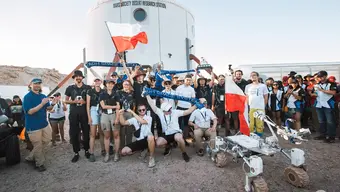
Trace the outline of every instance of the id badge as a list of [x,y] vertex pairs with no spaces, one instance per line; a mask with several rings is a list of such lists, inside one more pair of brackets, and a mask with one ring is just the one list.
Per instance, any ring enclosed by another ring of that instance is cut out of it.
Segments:
[[112,109],[107,109],[107,112],[109,115],[113,113]]
[[220,101],[224,101],[224,95],[220,95]]

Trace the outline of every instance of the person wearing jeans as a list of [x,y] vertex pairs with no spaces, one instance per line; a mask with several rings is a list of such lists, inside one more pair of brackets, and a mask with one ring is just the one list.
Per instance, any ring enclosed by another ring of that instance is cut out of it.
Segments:
[[42,80],[38,78],[34,78],[30,84],[29,92],[24,96],[23,107],[25,115],[25,124],[27,132],[31,141],[33,145],[33,149],[30,153],[25,159],[26,161],[31,163],[35,163],[36,168],[41,172],[46,170],[44,165],[45,161],[45,157],[44,146],[50,141],[51,131],[47,119],[47,115],[46,111],[52,109],[56,102],[54,99],[50,105],[49,100],[45,95],[41,93],[41,86]]
[[323,140],[327,143],[334,143],[335,141],[336,131],[336,127],[334,115],[335,101],[334,96],[336,93],[336,89],[337,89],[335,84],[328,81],[327,79],[327,75],[328,75],[326,71],[320,71],[317,75],[320,81],[316,86],[315,84],[315,91],[314,95],[318,96],[317,97],[315,104],[317,114],[320,126],[319,129],[320,135],[314,138],[314,139],[319,140]]

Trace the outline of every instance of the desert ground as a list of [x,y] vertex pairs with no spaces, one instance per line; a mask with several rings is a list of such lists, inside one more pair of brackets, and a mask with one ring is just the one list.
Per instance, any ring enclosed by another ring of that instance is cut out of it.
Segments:
[[[72,192],[80,191],[117,192],[123,191],[130,192],[155,191],[176,191],[185,192],[208,191],[221,192],[230,191],[232,192],[243,191],[245,177],[242,168],[242,163],[241,159],[238,163],[230,162],[225,168],[218,168],[214,164],[207,156],[199,157],[196,155],[193,147],[188,147],[188,153],[191,157],[191,161],[187,163],[182,159],[181,154],[178,148],[174,149],[170,155],[166,157],[163,156],[163,149],[156,149],[156,166],[153,168],[148,168],[146,164],[138,158],[139,153],[123,158],[118,162],[111,161],[107,163],[103,163],[103,157],[100,156],[100,148],[98,140],[96,142],[96,154],[97,161],[93,163],[89,162],[84,156],[84,152],[80,152],[81,158],[77,163],[71,163],[72,154],[72,146],[68,143],[59,143],[54,147],[48,145],[46,149],[47,153],[47,159],[46,163],[47,171],[40,173],[35,170],[32,166],[24,162],[24,158],[28,153],[23,142],[21,146],[22,163],[10,167],[6,166],[4,157],[0,159],[0,191],[7,192],[11,191],[32,192],[61,192],[65,191]],[[320,141],[311,140],[297,147],[304,149],[306,153],[306,160],[308,172],[310,179],[310,185],[305,189],[296,188],[292,186],[284,180],[283,171],[289,164],[289,160],[279,153],[273,157],[263,157],[264,165],[264,172],[263,176],[268,184],[270,191],[287,192],[299,192],[323,190],[329,192],[335,192],[340,190],[340,141],[338,140],[333,144],[327,144]],[[292,147],[289,143],[286,147]]]

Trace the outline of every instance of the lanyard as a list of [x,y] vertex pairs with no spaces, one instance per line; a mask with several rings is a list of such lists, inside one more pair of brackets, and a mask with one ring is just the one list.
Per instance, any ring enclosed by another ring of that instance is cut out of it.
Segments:
[[169,119],[169,124],[168,122],[165,115],[164,114],[164,119],[166,123],[167,127],[167,129],[170,127],[171,123],[171,115],[169,115],[170,121]]
[[204,117],[202,112],[200,112],[200,113],[202,117],[203,117],[205,122],[207,122],[206,116],[207,116],[205,111],[204,115]]

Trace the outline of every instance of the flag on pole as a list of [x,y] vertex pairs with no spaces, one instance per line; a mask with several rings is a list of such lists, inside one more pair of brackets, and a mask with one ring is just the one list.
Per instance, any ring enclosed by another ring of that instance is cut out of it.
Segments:
[[111,35],[112,40],[116,48],[117,52],[121,53],[127,50],[131,50],[135,48],[138,42],[145,44],[149,43],[148,42],[147,34],[145,32],[141,31],[141,26],[138,24],[116,23],[106,22],[106,24]]
[[225,83],[225,109],[229,112],[234,112],[239,111],[239,120],[240,132],[245,135],[250,135],[250,132],[248,120],[248,111],[247,98],[241,89],[237,86],[235,82],[233,81],[232,76],[226,76]]

